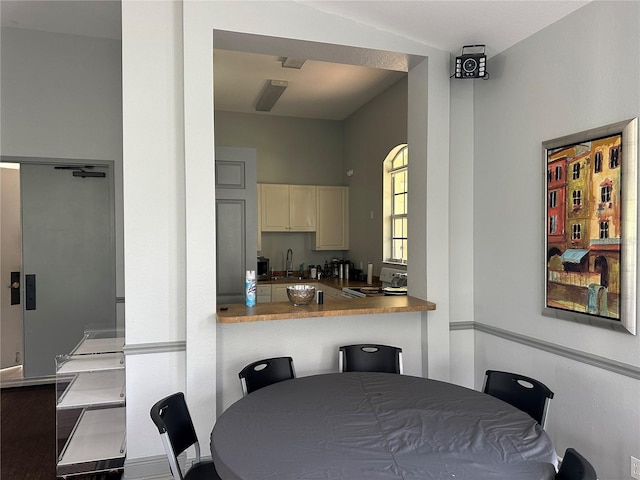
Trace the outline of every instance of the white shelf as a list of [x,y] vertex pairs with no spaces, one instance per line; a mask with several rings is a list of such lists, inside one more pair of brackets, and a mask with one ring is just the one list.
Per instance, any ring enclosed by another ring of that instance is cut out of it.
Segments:
[[93,338],[86,336],[71,353],[72,355],[79,354],[92,354],[114,352],[122,352],[124,345],[124,337],[98,338]]
[[82,339],[69,354],[56,356],[57,379],[56,432],[58,449],[57,476],[62,477],[123,469],[126,454],[125,387],[126,381],[125,374],[124,337],[118,336],[113,332],[102,330],[86,331]]
[[58,404],[58,409],[69,408],[80,408],[101,405],[110,405],[123,404],[125,400],[125,373],[123,368],[116,370],[109,370],[89,373],[85,372],[77,374],[60,398]]
[[102,409],[84,411],[58,462],[59,468],[76,464],[100,461],[106,459],[121,458],[125,456],[125,407]]
[[68,356],[63,363],[58,366],[58,374],[69,374],[83,372],[92,372],[104,370],[120,369],[124,369],[124,355],[121,353],[105,353],[107,354],[85,355],[78,355]]

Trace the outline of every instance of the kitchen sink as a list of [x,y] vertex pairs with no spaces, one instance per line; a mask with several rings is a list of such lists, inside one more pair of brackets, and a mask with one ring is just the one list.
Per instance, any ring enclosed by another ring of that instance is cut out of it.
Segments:
[[288,277],[273,277],[268,281],[274,282],[291,283],[295,282],[312,281],[317,281],[316,279],[312,279],[308,277],[300,276],[292,276]]

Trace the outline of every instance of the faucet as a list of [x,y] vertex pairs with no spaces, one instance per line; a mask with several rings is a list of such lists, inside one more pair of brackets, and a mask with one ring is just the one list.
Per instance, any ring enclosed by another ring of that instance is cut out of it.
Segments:
[[288,249],[287,252],[286,259],[286,263],[285,267],[286,271],[286,277],[289,277],[293,272],[293,254],[292,249]]

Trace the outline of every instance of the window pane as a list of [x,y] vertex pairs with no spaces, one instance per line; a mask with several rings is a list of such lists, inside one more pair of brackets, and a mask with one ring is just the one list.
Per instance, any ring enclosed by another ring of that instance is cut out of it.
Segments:
[[407,163],[407,149],[405,148],[394,157],[391,167],[394,169],[400,168],[406,165]]
[[394,218],[393,223],[393,229],[392,236],[395,238],[406,238],[406,233],[407,219],[403,217],[404,218]]
[[402,194],[400,195],[395,195],[394,198],[394,212],[392,212],[396,215],[402,214],[406,214],[407,212],[406,199],[406,194]]
[[393,178],[393,189],[394,193],[402,193],[407,191],[407,171],[405,170],[400,172],[394,173]]
[[393,258],[397,260],[401,259],[405,261],[407,260],[407,250],[406,246],[407,244],[407,240],[401,239],[397,239],[393,241]]

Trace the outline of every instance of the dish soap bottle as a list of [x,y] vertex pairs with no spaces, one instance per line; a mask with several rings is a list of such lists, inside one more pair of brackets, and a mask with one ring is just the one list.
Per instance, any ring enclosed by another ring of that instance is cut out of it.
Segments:
[[256,278],[254,270],[247,270],[246,273],[245,288],[246,306],[250,307],[254,307],[256,304]]

